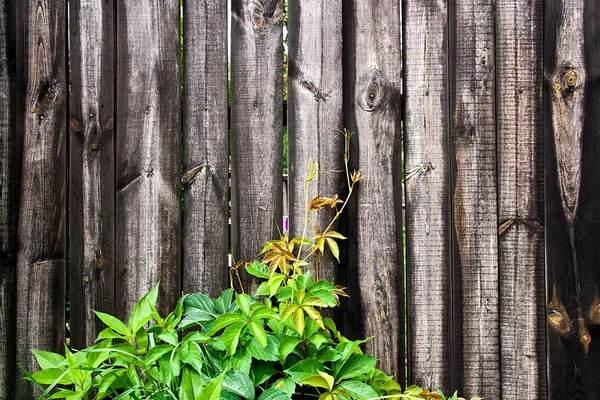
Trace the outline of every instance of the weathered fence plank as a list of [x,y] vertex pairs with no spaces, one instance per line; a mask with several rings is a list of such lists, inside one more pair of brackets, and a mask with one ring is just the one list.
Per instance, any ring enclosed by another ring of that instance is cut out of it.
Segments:
[[492,399],[500,398],[500,373],[498,295],[498,239],[496,175],[496,142],[494,112],[494,7],[491,2],[483,0],[457,0],[449,16],[450,79],[450,129],[453,148],[452,171],[453,184],[452,191],[454,236],[453,254],[455,337],[456,386],[466,397],[477,395]]
[[409,382],[418,384],[428,388],[438,388],[448,393],[454,388],[452,360],[454,356],[452,329],[452,284],[451,263],[450,155],[448,101],[448,56],[447,52],[448,30],[448,6],[446,2],[405,0],[403,5],[404,17],[403,29],[404,93],[405,104],[404,127],[405,138],[407,289]]
[[543,74],[543,2],[529,0],[501,0],[496,3],[496,52],[497,56],[496,91],[498,166],[499,263],[501,379],[503,399],[516,399],[527,393],[526,398],[546,399],[545,310],[545,295],[543,213],[543,106],[542,98]]
[[[16,283],[15,264],[17,249],[16,233],[19,189],[18,188],[18,172],[13,168],[14,162],[20,158],[17,154],[15,120],[16,113],[15,104],[17,100],[15,86],[16,81],[15,70],[14,37],[7,29],[7,23],[11,18],[10,12],[4,0],[0,0],[0,399],[9,399],[14,392],[14,388],[16,324]],[[13,22],[12,27],[18,24]]]
[[227,97],[227,2],[213,2],[185,1],[184,6],[184,70],[183,108],[184,160],[184,201],[183,292],[200,291],[212,296],[218,295],[227,285],[228,224],[228,191],[229,187]]
[[[66,236],[66,191],[67,187],[66,170],[66,118],[67,90],[65,57],[67,24],[65,2],[52,0],[42,1],[25,1],[19,5],[17,17],[23,21],[19,35],[27,35],[18,39],[23,51],[18,61],[24,63],[22,72],[25,83],[24,113],[17,116],[23,119],[24,130],[16,133],[23,136],[22,170],[18,229],[17,282],[17,362],[30,371],[36,370],[37,364],[29,349],[41,349],[61,352],[65,337]],[[34,386],[18,378],[14,398],[25,399],[32,397]]]
[[600,57],[598,57],[600,37],[597,27],[600,16],[600,6],[595,1],[575,0],[548,3],[545,11],[544,68],[546,97],[545,109],[546,233],[547,302],[549,379],[550,399],[576,399],[597,397],[600,348],[597,338],[600,322],[600,271],[597,266],[600,255],[600,215],[598,211],[600,204],[600,192],[597,187],[600,171],[597,160],[600,155],[597,135],[599,123],[597,112],[600,102]]
[[117,109],[120,113],[116,126],[117,153],[116,236],[117,249],[116,256],[116,311],[120,317],[127,316],[135,303],[157,282],[161,283],[159,310],[163,314],[172,309],[180,294],[180,203],[181,199],[179,89],[179,4],[175,2],[155,2],[147,0],[120,0],[117,4],[117,79],[119,83],[117,97]]
[[372,2],[350,1],[346,10],[351,15],[344,15],[346,21],[353,21],[344,38],[348,49],[345,70],[345,85],[347,127],[355,131],[352,163],[363,169],[365,179],[357,184],[354,207],[345,217],[352,229],[344,231],[353,239],[349,244],[348,258],[345,262],[348,276],[349,293],[353,299],[347,314],[346,330],[353,336],[376,336],[366,344],[367,351],[381,359],[380,365],[386,372],[396,375],[402,382],[404,375],[404,340],[402,190],[400,105],[400,35],[399,4],[398,0],[381,0]]
[[70,53],[71,75],[69,150],[70,174],[69,198],[70,204],[69,222],[70,234],[70,333],[71,345],[77,349],[92,345],[103,325],[91,310],[114,314],[114,287],[115,283],[114,256],[114,141],[115,102],[114,83],[115,76],[114,57],[114,2],[98,0],[75,0],[70,2],[70,32],[71,42]]
[[[343,119],[342,45],[342,0],[335,0],[324,3],[318,0],[294,1],[289,3],[289,27],[288,88],[289,175],[290,179],[289,193],[290,221],[290,237],[302,237],[305,224],[307,167],[311,159],[317,162],[321,172],[316,179],[311,182],[308,201],[318,195],[330,197],[336,194],[342,195],[345,184],[345,173],[332,171],[343,171],[344,166],[342,156],[344,145],[343,136],[332,129],[342,129]],[[306,235],[311,238],[314,234],[313,223],[321,230],[326,228],[334,215],[335,210],[322,210],[317,213],[311,213],[311,222],[307,225]],[[336,274],[337,264],[333,256],[328,252],[319,259],[319,279],[333,279]],[[337,223],[331,228],[337,231]]]
[[[282,71],[282,56],[283,52],[282,29],[283,6],[281,0],[259,2],[232,0],[231,53],[231,109],[232,215],[232,249],[235,260],[250,261],[260,252],[266,240],[277,238],[282,221]],[[250,291],[257,286],[251,278],[244,282],[246,291]]]

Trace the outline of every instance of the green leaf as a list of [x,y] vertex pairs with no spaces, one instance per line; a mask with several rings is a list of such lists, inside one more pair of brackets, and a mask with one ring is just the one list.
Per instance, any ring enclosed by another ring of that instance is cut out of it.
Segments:
[[229,359],[229,368],[240,371],[248,375],[250,374],[251,367],[252,363],[252,358],[247,348],[242,347],[235,352]]
[[167,343],[173,346],[177,346],[178,344],[178,336],[176,333],[172,332],[166,332],[161,334],[160,335],[159,333],[158,338]]
[[254,320],[252,320],[249,324],[249,329],[252,334],[256,339],[260,345],[264,348],[267,346],[267,336],[265,330],[261,324]]
[[203,388],[201,392],[196,396],[196,400],[219,400],[222,388],[222,383],[224,378],[224,374],[221,374],[210,382],[207,386]]
[[201,293],[195,293],[187,296],[184,301],[184,314],[186,315],[200,311],[209,315],[212,316],[212,319],[216,318],[218,313],[212,300],[207,296]]
[[253,362],[252,367],[250,374],[252,381],[255,387],[261,385],[274,375],[279,372],[273,367],[273,363],[264,361],[257,360]]
[[218,312],[222,314],[228,312],[229,308],[232,303],[233,295],[233,289],[225,289],[217,299],[213,299],[212,301]]
[[269,281],[263,281],[256,290],[255,292],[255,296],[265,296],[270,295],[269,285]]
[[70,369],[56,368],[50,368],[42,370],[33,373],[32,378],[37,382],[41,384],[59,384],[66,385],[74,383],[69,375]]
[[99,341],[109,339],[115,339],[126,340],[126,337],[119,334],[115,332],[115,331],[108,327],[101,331],[98,335],[95,341]]
[[193,342],[189,341],[184,341],[181,345],[179,349],[179,355],[182,362],[188,364],[193,368],[199,373],[201,372],[203,364],[203,360],[199,346]]
[[323,388],[331,392],[334,384],[334,380],[333,376],[319,370],[317,375],[310,376],[303,379],[299,382],[300,384]]
[[257,400],[291,400],[291,397],[289,396],[284,392],[278,389],[277,389],[272,388],[265,391],[261,394]]
[[166,344],[162,344],[164,345],[159,345],[154,347],[150,349],[144,358],[144,363],[147,365],[155,363],[159,359],[166,354],[172,351],[174,348],[173,346]]
[[296,347],[301,341],[301,339],[296,337],[295,337],[288,336],[283,338],[280,342],[279,349],[279,355],[281,360],[285,360],[287,357]]
[[201,310],[192,310],[192,312],[184,317],[180,322],[177,328],[179,330],[181,330],[196,326],[201,325],[206,322],[213,321],[216,317],[208,312]]
[[279,360],[279,355],[278,351],[279,341],[276,337],[270,334],[267,334],[267,345],[263,348],[254,337],[249,342],[245,343],[245,347],[249,354],[253,357],[259,360],[268,361],[275,361]]
[[215,321],[212,328],[207,334],[211,336],[220,330],[234,323],[241,322],[245,321],[243,317],[239,314],[227,313],[228,314],[223,314],[218,317]]
[[346,379],[349,379],[368,372],[373,368],[377,362],[377,359],[368,355],[361,354],[352,356],[345,362],[337,372],[334,371],[336,382],[340,382]]
[[263,279],[269,279],[269,271],[268,266],[258,261],[254,261],[251,265],[246,266],[246,271],[250,274],[256,277]]
[[129,327],[134,334],[148,322],[152,319],[158,295],[159,284],[157,284],[145,295],[142,298],[134,307],[130,316],[129,321]]
[[227,327],[221,336],[226,349],[226,354],[229,356],[233,355],[236,351],[239,340],[241,334],[241,330],[246,326],[246,322],[237,322]]
[[36,358],[38,363],[42,369],[54,368],[58,367],[67,360],[61,355],[56,353],[44,351],[32,350],[32,352]]
[[300,383],[304,379],[311,376],[318,375],[318,371],[326,372],[326,369],[323,364],[313,359],[305,359],[307,360],[302,360],[290,368],[285,370],[284,372],[293,378],[296,383]]
[[109,327],[119,334],[125,336],[127,335],[127,328],[125,324],[117,318],[108,314],[93,310],[97,317]]
[[269,294],[270,296],[274,296],[277,292],[285,278],[285,275],[277,273],[278,274],[273,274],[273,276],[269,279],[268,283],[269,289]]
[[319,361],[324,363],[327,362],[334,362],[338,360],[341,356],[340,352],[329,346],[323,346],[316,355],[315,358]]
[[254,399],[255,394],[255,390],[254,385],[249,376],[239,371],[228,371],[225,375],[223,382],[223,390],[229,391],[242,397],[248,399]]
[[242,312],[243,315],[247,318],[249,318],[250,314],[250,303],[251,303],[249,295],[243,293],[241,293],[236,294],[236,299],[235,301],[238,306]]
[[239,396],[233,393],[229,392],[225,390],[222,390],[220,398],[220,400],[241,400],[243,399]]
[[207,335],[201,333],[197,331],[194,331],[187,334],[182,341],[182,343],[186,342],[205,343],[211,341],[211,337]]
[[327,342],[329,340],[324,335],[320,334],[314,334],[309,338],[309,342],[315,345],[316,349],[319,350],[323,344]]
[[179,391],[179,400],[195,400],[197,395],[199,394],[199,388],[201,384],[201,378],[199,374],[193,370],[189,368],[184,368],[182,372],[181,384]]
[[372,387],[362,382],[355,380],[351,380],[349,381],[345,381],[336,386],[340,388],[347,392],[352,398],[359,399],[368,399],[377,398],[378,395]]
[[285,377],[287,378],[282,378],[273,383],[272,388],[280,390],[287,394],[291,398],[296,390],[296,384],[292,378],[290,377]]

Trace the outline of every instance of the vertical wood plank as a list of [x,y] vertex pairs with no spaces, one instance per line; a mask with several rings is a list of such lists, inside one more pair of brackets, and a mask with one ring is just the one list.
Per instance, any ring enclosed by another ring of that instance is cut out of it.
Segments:
[[598,338],[600,319],[600,272],[598,268],[600,253],[599,217],[600,193],[597,186],[600,170],[597,160],[600,153],[597,135],[599,123],[597,112],[600,102],[598,94],[600,78],[599,35],[597,28],[600,8],[597,2],[584,0],[551,2],[546,6],[544,43],[545,47],[544,74],[546,78],[545,117],[546,222],[547,298],[550,399],[592,398],[597,394],[598,360],[600,353]]
[[[251,261],[262,248],[265,241],[279,237],[278,228],[282,223],[282,55],[283,48],[282,35],[282,21],[283,11],[282,0],[232,0],[231,55],[231,113],[232,141],[231,145],[232,177],[232,247],[235,260]],[[245,291],[250,292],[258,285],[249,277],[245,282]]]
[[446,2],[404,0],[403,42],[405,118],[404,122],[405,144],[407,267],[407,289],[409,382],[450,393],[454,390],[453,373],[452,303],[450,207],[450,178],[448,80],[448,7]]
[[165,313],[172,308],[180,295],[180,187],[181,183],[180,172],[179,53],[179,2],[156,2],[148,0],[119,0],[117,4],[117,78],[118,82],[117,105],[120,114],[116,126],[117,193],[116,198],[116,311],[121,318],[127,316],[136,302],[154,285],[160,281],[158,312]]
[[[66,106],[67,94],[65,44],[67,24],[66,2],[53,0],[21,2],[16,17],[25,21],[18,35],[27,35],[19,39],[24,63],[22,71],[25,82],[24,113],[18,116],[23,119],[23,151],[18,233],[17,279],[17,362],[29,371],[36,370],[36,362],[29,349],[38,349],[61,352],[65,337],[66,233]],[[33,397],[33,386],[22,379],[17,379],[14,398],[25,399]]]
[[450,106],[451,118],[450,127],[454,154],[452,162],[454,244],[453,248],[454,268],[454,309],[456,332],[456,386],[465,397],[477,395],[487,398],[500,398],[500,373],[498,295],[498,240],[496,174],[496,141],[494,117],[494,11],[492,2],[481,0],[457,0],[450,4],[449,46],[450,65]]
[[228,191],[229,185],[227,99],[227,2],[185,1],[184,6],[184,77],[183,100],[184,166],[184,201],[183,292],[200,291],[212,296],[218,295],[227,285],[228,221]]
[[501,365],[502,399],[515,399],[526,393],[528,398],[546,399],[545,304],[545,280],[543,222],[543,109],[542,97],[543,77],[543,2],[527,0],[501,0],[496,3],[496,43],[497,65],[496,81],[498,152],[499,279],[500,300]]
[[18,173],[13,166],[20,157],[17,153],[17,142],[15,121],[17,97],[16,82],[16,61],[14,51],[14,36],[7,28],[7,22],[11,19],[10,9],[3,0],[0,3],[0,399],[8,399],[14,392],[15,353],[16,343],[16,311],[16,284],[15,263],[17,248],[16,234],[17,230],[18,190]]
[[70,298],[71,344],[76,350],[92,345],[103,325],[91,310],[114,314],[114,267],[114,103],[115,60],[114,47],[114,2],[98,0],[75,0],[70,2],[71,30],[70,62],[71,66],[70,127],[70,187],[70,214]]
[[[343,156],[344,143],[342,134],[333,131],[333,129],[342,129],[343,119],[342,44],[342,0],[327,1],[308,0],[289,2],[288,110],[289,154],[289,165],[290,185],[289,189],[290,225],[290,237],[302,237],[305,219],[307,166],[311,159],[317,162],[322,173],[310,185],[309,200],[318,195],[323,197],[341,193],[345,186],[345,175],[336,171],[344,171]],[[323,231],[334,216],[334,210],[322,210],[317,213],[311,213],[311,220],[306,231],[308,236],[313,236],[313,224]],[[319,261],[319,279],[332,279],[336,276],[337,263],[332,255],[327,252]],[[331,228],[337,231],[337,224]],[[313,275],[316,269],[312,268]]]
[[347,126],[357,132],[353,137],[355,152],[350,155],[365,174],[364,180],[358,183],[354,206],[345,217],[352,229],[344,231],[354,239],[349,242],[348,258],[345,262],[348,276],[349,293],[353,301],[347,315],[347,328],[354,335],[375,337],[366,344],[367,351],[380,359],[380,367],[388,373],[397,376],[401,382],[404,375],[404,328],[402,222],[402,194],[400,104],[400,37],[399,0],[379,0],[370,2],[350,1],[344,5],[349,15],[345,15],[344,21],[352,21],[344,38],[348,47],[348,57],[344,66],[345,93],[348,99]]

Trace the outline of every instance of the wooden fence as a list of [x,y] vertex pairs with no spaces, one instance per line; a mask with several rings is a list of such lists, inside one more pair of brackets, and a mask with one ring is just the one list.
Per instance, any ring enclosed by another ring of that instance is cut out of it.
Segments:
[[[600,325],[600,163],[600,116],[600,4],[593,0],[404,0],[401,8],[398,0],[296,0],[288,2],[288,97],[290,230],[297,235],[303,220],[305,167],[310,156],[325,170],[340,169],[344,144],[331,128],[353,129],[352,163],[366,174],[339,228],[347,237],[340,266],[331,258],[322,260],[321,275],[346,285],[351,296],[337,317],[349,336],[376,335],[367,345],[388,372],[424,386],[494,399],[590,399],[599,393]],[[182,14],[179,1],[121,0],[0,0],[0,399],[31,399],[33,388],[20,379],[17,364],[33,369],[32,348],[60,351],[65,340],[65,294],[70,291],[70,341],[75,349],[90,344],[101,327],[91,308],[123,317],[154,282],[161,281],[160,309],[165,312],[183,292],[202,291],[213,296],[228,285],[227,253],[230,247],[236,259],[252,259],[266,240],[277,236],[282,213],[283,0],[231,0],[230,136],[228,124],[228,13],[226,1],[183,1]],[[341,174],[323,174],[310,193],[344,195]],[[402,221],[403,180],[405,184],[406,222]]]

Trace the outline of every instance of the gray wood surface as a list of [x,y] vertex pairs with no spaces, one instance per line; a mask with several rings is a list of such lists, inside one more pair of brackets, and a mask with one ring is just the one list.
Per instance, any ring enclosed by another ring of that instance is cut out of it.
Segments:
[[600,122],[597,111],[600,106],[600,32],[597,28],[600,17],[600,5],[597,1],[573,0],[546,3],[544,24],[545,128],[545,150],[546,272],[547,328],[549,375],[549,398],[566,400],[597,397],[600,353],[598,330],[600,323],[600,271],[597,261],[600,257],[600,192],[597,185],[600,178],[598,129]]
[[185,1],[183,10],[184,56],[183,118],[182,123],[184,138],[184,201],[183,292],[200,291],[214,297],[227,287],[228,219],[228,191],[229,187],[227,99],[227,2]]
[[70,308],[71,344],[76,350],[92,345],[97,335],[104,326],[91,310],[114,314],[114,292],[114,147],[115,103],[114,82],[115,78],[114,25],[114,3],[100,0],[76,0],[70,2],[71,28],[71,41],[70,56],[71,70],[70,119],[69,123],[70,201],[69,225],[70,229]]
[[[306,205],[306,189],[307,167],[311,159],[317,162],[322,173],[310,184],[309,201],[316,196],[329,197],[346,192],[345,173],[336,171],[343,171],[344,165],[342,156],[344,147],[343,136],[332,129],[343,129],[342,34],[342,0],[336,0],[324,2],[315,0],[289,2],[289,21],[288,91],[289,175],[289,199],[290,237],[301,237],[303,233]],[[311,220],[307,227],[306,236],[310,238],[314,235],[314,224],[322,231],[327,227],[336,211],[329,208],[311,214]],[[329,280],[335,277],[338,263],[330,253],[326,252],[319,260],[319,278]],[[331,229],[338,231],[337,223]],[[314,275],[316,268],[309,268]]]
[[448,99],[448,7],[446,2],[405,0],[404,5],[403,44],[405,117],[404,121],[405,155],[407,296],[409,382],[450,393],[454,390],[452,360],[454,356],[452,326],[451,218],[450,195],[450,157]]
[[[251,261],[261,251],[266,240],[278,238],[282,220],[282,59],[283,50],[282,29],[282,0],[259,0],[253,1],[231,0],[231,104],[232,220],[232,251],[236,260]],[[248,293],[258,285],[246,274],[245,289]]]
[[17,223],[16,212],[18,201],[18,192],[15,187],[18,179],[11,167],[13,160],[18,157],[15,153],[15,130],[13,114],[16,114],[12,106],[15,99],[13,93],[15,77],[14,68],[8,69],[14,58],[9,53],[11,45],[6,23],[10,17],[4,0],[0,0],[0,6],[0,399],[8,399],[14,390],[15,334],[16,327],[15,323],[16,293],[15,279],[16,231]]
[[492,2],[481,0],[459,0],[449,16],[450,104],[451,121],[450,125],[453,148],[452,173],[453,181],[452,194],[454,234],[453,256],[454,260],[454,303],[456,352],[454,360],[457,364],[455,385],[465,397],[478,395],[490,399],[500,398],[500,374],[498,292],[498,237],[496,175],[496,140],[494,106],[494,85],[495,71],[494,48],[494,10]]
[[[19,52],[17,59],[24,64],[21,70],[24,85],[21,89],[25,91],[23,113],[17,114],[22,120],[23,149],[18,233],[17,274],[17,363],[30,371],[37,370],[31,348],[58,352],[62,351],[65,335],[66,237],[66,194],[67,186],[66,171],[67,145],[66,134],[67,74],[65,62],[66,38],[66,2],[49,0],[44,1],[30,1],[21,3],[16,16],[24,21],[18,34]],[[33,387],[22,379],[17,379],[14,399],[26,399],[32,397]]]
[[347,118],[346,126],[356,131],[350,156],[353,165],[362,168],[365,178],[357,186],[354,201],[355,206],[345,215],[351,229],[344,231],[354,239],[349,242],[348,258],[345,263],[351,301],[347,314],[347,330],[354,336],[375,336],[366,345],[366,351],[381,359],[379,366],[388,373],[397,376],[402,382],[404,374],[404,328],[402,222],[402,168],[401,164],[400,41],[399,1],[395,0],[381,0],[370,2],[355,1],[349,3],[344,21],[354,21],[346,33],[347,57],[345,61],[345,95],[348,101],[343,107]]
[[545,313],[545,280],[543,214],[543,104],[542,99],[543,77],[543,5],[540,1],[524,0],[501,0],[496,3],[496,52],[497,56],[496,89],[496,110],[498,154],[498,188],[500,331],[502,398],[507,400],[521,397],[526,392],[529,399],[546,399],[546,394]]
[[116,257],[116,310],[119,317],[127,316],[136,302],[153,286],[160,281],[158,310],[163,314],[171,310],[180,295],[180,206],[181,202],[179,88],[180,84],[179,51],[179,4],[175,2],[155,2],[148,0],[118,0],[117,5],[117,107],[120,116],[115,125],[117,145],[116,160],[117,164],[116,223],[115,227],[117,248]]

